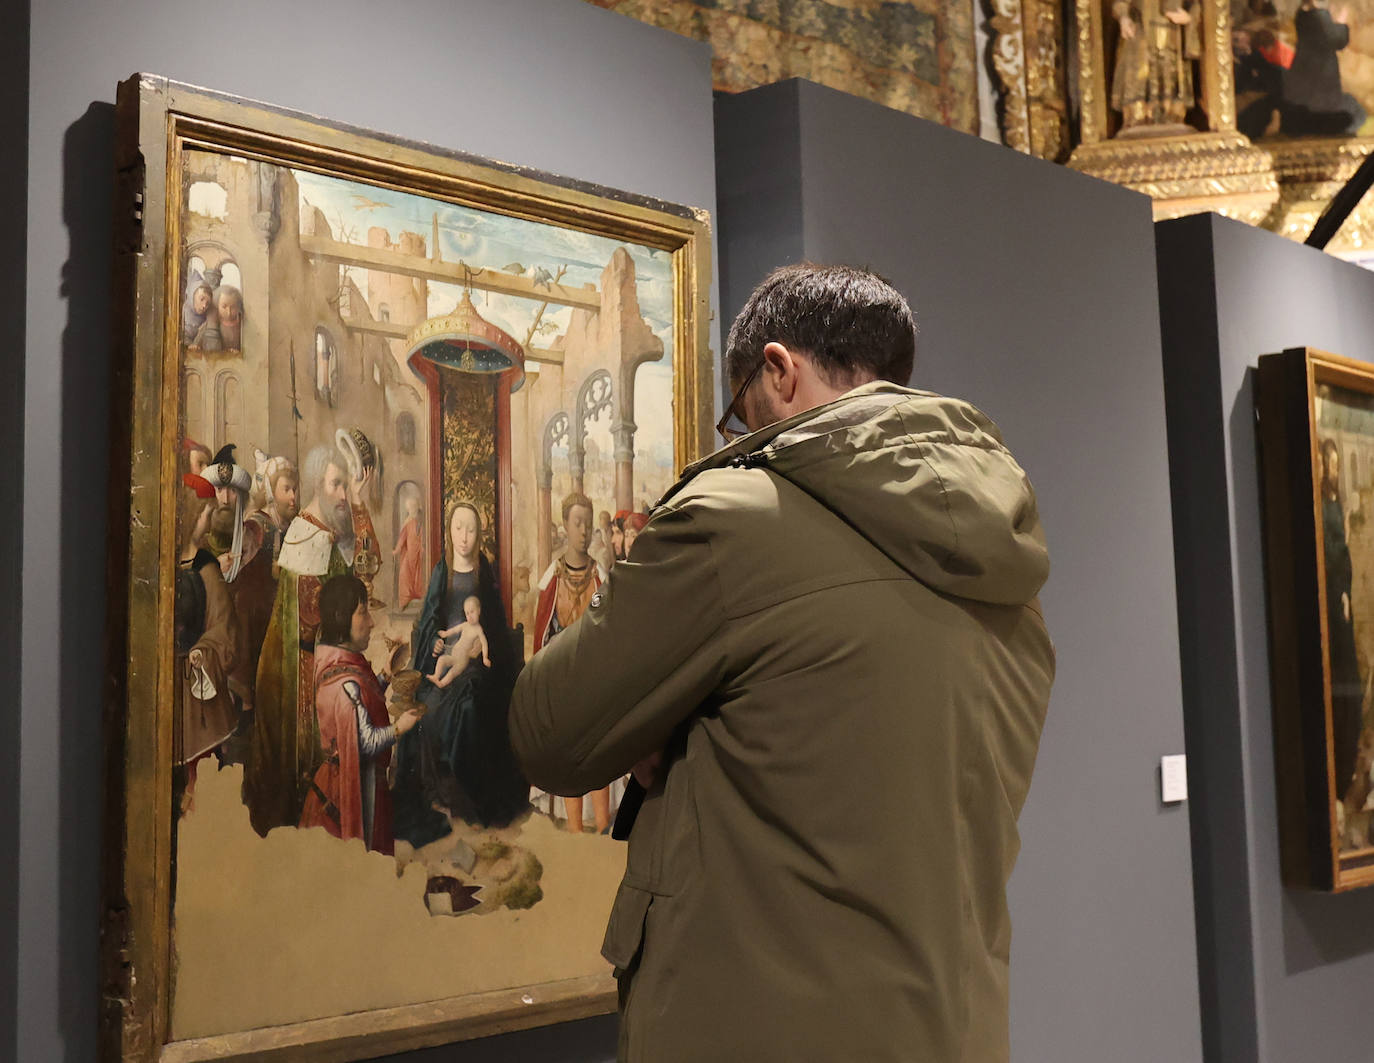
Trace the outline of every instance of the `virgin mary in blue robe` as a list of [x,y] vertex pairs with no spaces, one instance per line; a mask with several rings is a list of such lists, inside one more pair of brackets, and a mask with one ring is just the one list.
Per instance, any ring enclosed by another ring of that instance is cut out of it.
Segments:
[[[505,827],[529,809],[529,783],[520,772],[509,743],[507,720],[510,695],[522,663],[516,643],[521,634],[510,629],[494,568],[480,549],[473,571],[454,571],[446,558],[434,566],[412,636],[413,668],[423,676],[415,698],[427,709],[420,723],[398,741],[395,792],[395,834],[418,848],[450,831],[446,818],[431,807],[437,803],[457,817],[483,827]],[[440,631],[464,623],[463,601],[474,594],[482,605],[480,623],[489,645],[490,668],[476,658],[445,688],[431,683],[438,657],[434,650]]]

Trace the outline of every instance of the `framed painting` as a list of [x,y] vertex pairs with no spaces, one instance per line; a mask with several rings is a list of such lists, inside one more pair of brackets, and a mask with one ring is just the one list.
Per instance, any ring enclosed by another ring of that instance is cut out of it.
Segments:
[[1374,883],[1374,651],[1374,366],[1302,347],[1259,359],[1257,402],[1264,499],[1264,531],[1268,592],[1271,669],[1282,869],[1285,885],[1337,892]]
[[505,737],[508,696],[522,663],[575,620],[679,467],[708,449],[713,394],[707,342],[709,239],[705,213],[407,142],[140,74],[120,86],[113,475],[102,1043],[107,1060],[354,1059],[614,1010],[613,981],[598,946],[625,856],[608,831],[619,787],[568,800],[530,789]]

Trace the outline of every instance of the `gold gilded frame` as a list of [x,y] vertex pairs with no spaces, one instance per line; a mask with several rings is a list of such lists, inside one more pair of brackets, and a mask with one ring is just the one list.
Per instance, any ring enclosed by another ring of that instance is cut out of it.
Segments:
[[169,1044],[173,968],[171,887],[173,626],[179,386],[176,298],[183,151],[204,149],[303,168],[517,217],[563,225],[671,252],[674,278],[674,451],[679,467],[710,450],[713,395],[709,334],[710,231],[707,213],[371,133],[148,75],[134,75],[119,87],[115,275],[116,308],[111,463],[110,603],[106,706],[106,840],[103,866],[101,1058],[139,1063],[227,1059],[326,1061],[357,1059],[614,1011],[615,993],[610,973]]

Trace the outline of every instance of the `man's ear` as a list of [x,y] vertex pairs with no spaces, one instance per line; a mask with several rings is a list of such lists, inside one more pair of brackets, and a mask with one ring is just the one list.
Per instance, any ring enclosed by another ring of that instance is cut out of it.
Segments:
[[773,390],[779,400],[784,404],[791,404],[797,391],[799,366],[797,357],[789,348],[779,342],[769,342],[763,349],[764,366],[762,371],[768,387]]

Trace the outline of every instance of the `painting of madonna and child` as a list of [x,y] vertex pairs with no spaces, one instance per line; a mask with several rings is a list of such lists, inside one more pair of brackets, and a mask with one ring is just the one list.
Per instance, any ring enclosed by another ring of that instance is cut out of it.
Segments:
[[173,1038],[193,1038],[602,972],[599,941],[625,856],[608,834],[622,786],[567,799],[532,790],[507,745],[507,705],[521,665],[577,620],[675,476],[673,415],[674,271],[670,252],[289,167],[199,149],[184,153],[176,315],[181,387],[176,656]]

